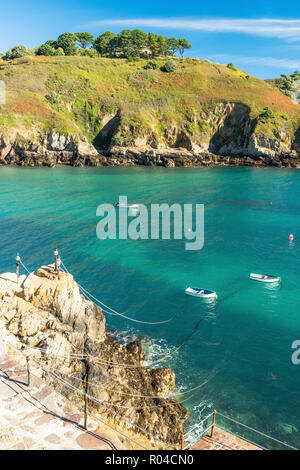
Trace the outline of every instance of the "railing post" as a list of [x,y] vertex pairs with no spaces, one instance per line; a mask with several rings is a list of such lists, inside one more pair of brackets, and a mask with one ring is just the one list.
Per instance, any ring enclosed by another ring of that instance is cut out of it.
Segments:
[[84,428],[87,429],[87,421],[88,405],[88,400],[87,393],[84,393]]
[[212,424],[211,427],[211,432],[210,437],[212,438],[214,434],[215,425],[216,411],[215,409],[213,412]]
[[184,435],[182,432],[181,437],[181,450],[184,450]]
[[31,385],[31,381],[30,366],[29,358],[30,357],[26,356],[27,372],[28,378],[27,385],[29,386]]

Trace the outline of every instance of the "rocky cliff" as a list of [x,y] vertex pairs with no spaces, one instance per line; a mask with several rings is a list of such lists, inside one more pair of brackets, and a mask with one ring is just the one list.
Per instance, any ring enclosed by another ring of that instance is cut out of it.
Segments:
[[[106,143],[106,148],[101,149],[94,144],[89,143],[83,135],[60,134],[56,129],[49,133],[44,133],[35,127],[29,130],[11,129],[0,134],[0,164],[7,165],[36,166],[46,166],[53,167],[57,165],[87,166],[120,166],[143,165],[172,167],[177,166],[237,165],[258,166],[300,167],[300,138],[299,130],[293,135],[288,124],[284,120],[278,128],[265,131],[265,123],[256,118],[252,119],[246,106],[238,103],[218,103],[198,116],[194,116],[192,124],[197,131],[190,135],[185,126],[180,127],[175,124],[166,127],[162,136],[153,131],[144,131],[143,137],[134,137],[129,128],[120,121],[110,138]],[[203,119],[206,123],[205,133],[200,131]],[[103,129],[108,125],[106,117],[103,119]],[[126,139],[119,136],[126,135]]]
[[300,107],[272,85],[248,75],[239,69],[232,70],[225,66],[195,59],[178,59],[176,72],[166,74],[161,70],[163,63],[157,58],[157,70],[147,70],[147,61],[132,63],[122,60],[81,57],[31,57],[10,62],[0,61],[0,78],[6,85],[6,103],[0,107],[0,164],[35,166],[65,164],[77,166],[88,165],[145,165],[188,166],[213,164],[300,166]]
[[[83,297],[71,274],[61,273],[58,278],[53,272],[53,266],[45,266],[26,277],[21,275],[18,284],[15,274],[5,273],[0,276],[0,334],[50,371],[61,377],[74,386],[94,397],[105,406],[113,410],[170,444],[179,445],[182,429],[182,423],[187,411],[180,403],[168,396],[175,386],[175,374],[170,368],[152,368],[143,366],[145,354],[138,340],[123,345],[116,339],[116,335],[105,328],[105,318],[100,308]],[[137,437],[134,428],[93,402],[89,402],[89,410],[116,427],[139,440],[146,436],[142,434]],[[46,382],[54,386],[56,390],[82,406],[82,397],[68,389],[37,368]],[[157,448],[157,442],[152,441],[152,445]]]

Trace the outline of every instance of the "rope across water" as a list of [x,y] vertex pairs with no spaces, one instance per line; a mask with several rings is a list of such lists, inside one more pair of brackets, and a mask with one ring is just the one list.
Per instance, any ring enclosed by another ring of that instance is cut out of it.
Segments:
[[[80,289],[86,296],[91,297],[88,300],[92,299],[102,307],[102,306],[106,309],[105,312],[112,315],[116,315],[128,320],[131,321],[138,323],[152,325],[158,325],[168,323],[172,321],[175,317],[173,317],[167,320],[165,320],[158,322],[148,322],[135,319],[127,316],[113,309],[105,304],[89,292],[78,283],[77,284]],[[61,264],[68,274],[69,272],[64,263],[61,260]]]

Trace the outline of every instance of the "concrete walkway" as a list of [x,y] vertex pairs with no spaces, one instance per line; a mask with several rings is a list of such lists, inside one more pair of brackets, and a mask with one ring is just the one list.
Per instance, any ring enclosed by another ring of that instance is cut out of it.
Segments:
[[95,449],[105,450],[122,449],[122,445],[117,439],[99,431],[99,422],[89,419],[88,431],[83,430],[83,415],[65,399],[62,395],[58,394],[37,377],[31,376],[31,387],[27,387],[27,371],[10,357],[2,355],[0,359],[0,449],[23,450],[28,449],[32,450]]

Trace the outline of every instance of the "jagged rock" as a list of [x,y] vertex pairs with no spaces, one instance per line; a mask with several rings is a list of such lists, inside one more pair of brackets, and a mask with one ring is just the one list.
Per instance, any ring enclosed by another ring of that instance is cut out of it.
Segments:
[[[170,368],[154,369],[142,366],[145,355],[141,342],[134,340],[127,344],[120,343],[112,332],[105,329],[105,318],[101,309],[91,302],[84,299],[72,275],[65,273],[55,274],[53,264],[42,267],[27,277],[21,276],[18,283],[15,274],[7,273],[0,276],[0,335],[5,337],[53,373],[61,377],[74,386],[94,397],[105,406],[113,410],[154,434],[169,444],[179,444],[182,431],[182,422],[187,413],[186,409],[174,399],[167,398],[175,386],[175,374]],[[104,419],[129,433],[133,432],[132,426],[94,402],[89,402],[89,409]],[[42,378],[58,391],[82,406],[80,396],[42,371]]]

